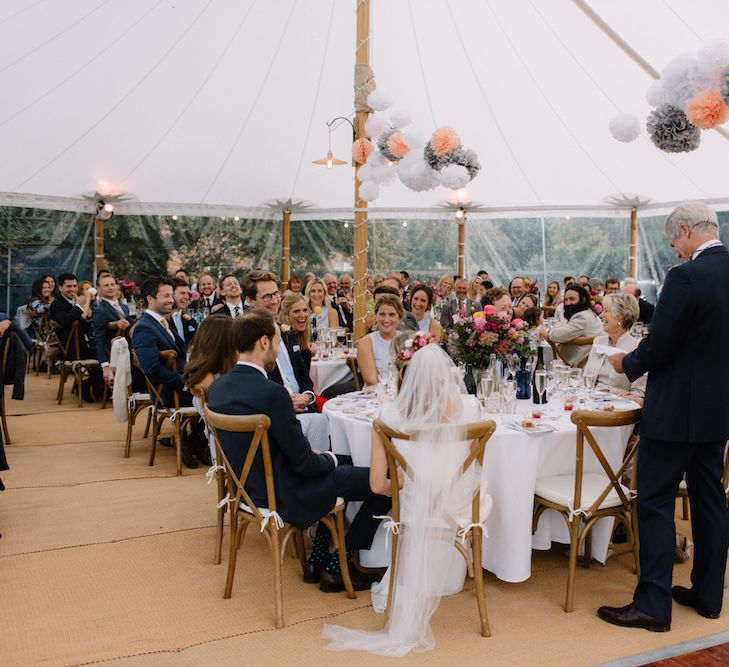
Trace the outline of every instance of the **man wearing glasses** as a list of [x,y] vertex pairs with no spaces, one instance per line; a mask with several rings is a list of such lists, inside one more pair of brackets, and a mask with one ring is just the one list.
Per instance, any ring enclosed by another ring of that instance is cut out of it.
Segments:
[[[268,373],[270,379],[284,386],[289,392],[295,411],[301,413],[313,411],[315,399],[312,382],[295,336],[288,332],[281,332],[283,344],[279,346],[276,367]],[[244,291],[246,308],[266,309],[278,321],[281,302],[280,284],[276,275],[267,271],[254,270],[246,277]]]

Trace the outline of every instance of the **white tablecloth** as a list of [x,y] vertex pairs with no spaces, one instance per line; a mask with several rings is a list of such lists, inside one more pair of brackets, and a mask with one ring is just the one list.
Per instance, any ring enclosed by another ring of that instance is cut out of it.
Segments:
[[326,360],[312,360],[310,372],[310,376],[312,380],[314,392],[318,395],[335,384],[351,379],[352,375],[345,359],[328,359]]
[[[493,508],[486,522],[488,536],[484,538],[483,565],[500,579],[510,582],[521,582],[531,577],[531,549],[550,549],[552,541],[569,544],[569,537],[564,519],[554,511],[549,510],[542,515],[536,535],[531,532],[536,477],[574,472],[576,429],[566,412],[559,420],[547,422],[558,428],[555,432],[545,435],[527,435],[502,426],[500,416],[495,416],[498,428],[487,444],[484,465],[488,493],[493,497]],[[333,452],[351,456],[355,466],[369,466],[371,443],[371,421],[354,414],[342,412],[341,405],[325,405],[324,411],[329,418]],[[633,426],[594,429],[595,436],[611,466],[618,469]],[[592,555],[601,562],[605,561],[614,520],[609,518],[596,523],[592,530]],[[389,556],[385,547],[384,531],[381,525],[370,551],[359,554],[364,566],[375,567],[389,565]],[[585,442],[585,471],[601,472],[602,468]],[[532,401],[518,401],[517,413],[525,413],[531,409]]]

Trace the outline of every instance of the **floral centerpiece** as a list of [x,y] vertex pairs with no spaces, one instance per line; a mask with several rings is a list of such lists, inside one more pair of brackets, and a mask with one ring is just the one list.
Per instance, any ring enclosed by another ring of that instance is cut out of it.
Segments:
[[511,348],[510,320],[508,316],[497,315],[494,305],[486,305],[483,311],[476,312],[470,317],[463,318],[457,315],[453,317],[454,325],[448,337],[448,346],[450,354],[454,359],[474,368],[487,368],[489,364],[489,356],[495,353],[498,357],[505,358]]
[[518,355],[520,359],[529,358],[533,353],[532,341],[530,339],[527,322],[519,318],[515,318],[510,321],[508,333],[509,337],[509,353]]
[[130,301],[134,300],[139,297],[141,293],[140,289],[135,281],[128,280],[127,278],[122,278],[124,279],[118,280],[118,284],[121,290],[123,296],[125,300]]
[[532,280],[528,278],[524,278],[523,280],[525,288],[525,294],[529,294],[538,297],[539,295],[539,285],[536,280]]
[[603,308],[602,304],[603,298],[603,294],[597,291],[591,291],[590,296],[590,304],[593,311],[598,315],[602,314]]

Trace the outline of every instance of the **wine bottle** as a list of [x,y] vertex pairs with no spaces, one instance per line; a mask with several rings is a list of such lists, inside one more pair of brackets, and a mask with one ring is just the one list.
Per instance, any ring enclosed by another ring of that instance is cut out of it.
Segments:
[[312,314],[311,319],[311,338],[312,342],[317,342],[317,318],[316,314]]
[[532,376],[532,396],[534,404],[542,404],[547,403],[545,387],[538,387],[535,380],[537,370],[545,370],[545,367],[543,355],[543,348],[541,345],[537,345],[537,359]]

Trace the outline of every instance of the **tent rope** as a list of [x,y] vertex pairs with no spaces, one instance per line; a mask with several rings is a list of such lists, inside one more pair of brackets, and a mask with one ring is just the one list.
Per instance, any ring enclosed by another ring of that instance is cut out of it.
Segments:
[[266,70],[263,80],[243,121],[235,138],[214,177],[200,200],[203,204],[218,181],[222,173],[236,149],[245,130],[257,106],[263,92],[267,84],[274,65],[278,57],[298,2],[298,0],[294,0],[292,4],[274,52]]
[[475,67],[466,47],[464,40],[457,23],[449,0],[446,3],[453,25],[463,52],[474,80],[478,88],[485,103],[490,116],[503,142],[527,185],[538,203],[543,204],[542,200],[538,192],[527,175],[525,170],[510,143],[491,105],[481,82],[477,75]]
[[217,58],[201,83],[169,126],[151,147],[130,171],[118,182],[116,190],[121,192],[121,186],[138,170],[166,139],[199,96],[221,64],[233,44],[237,39],[242,29],[246,23],[258,0],[254,0],[251,4]]

